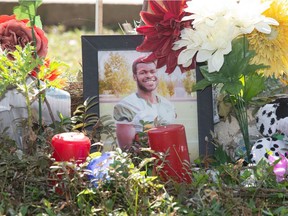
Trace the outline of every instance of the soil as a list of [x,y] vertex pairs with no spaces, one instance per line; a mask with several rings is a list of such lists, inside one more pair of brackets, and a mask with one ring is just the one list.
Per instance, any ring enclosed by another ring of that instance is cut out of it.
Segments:
[[63,89],[66,91],[70,93],[71,97],[71,114],[73,115],[74,112],[79,105],[83,104],[84,101],[83,96],[83,82],[71,82]]

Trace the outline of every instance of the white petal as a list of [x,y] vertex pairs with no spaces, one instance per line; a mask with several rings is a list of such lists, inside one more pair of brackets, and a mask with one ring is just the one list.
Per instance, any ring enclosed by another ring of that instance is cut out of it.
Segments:
[[202,50],[199,50],[196,57],[196,61],[199,62],[204,62],[208,60],[210,58],[211,58],[212,53],[211,51],[200,49]]
[[255,28],[260,32],[267,34],[270,34],[271,33],[271,29],[270,25],[279,25],[279,24],[275,19],[267,17],[268,18],[264,17],[263,21],[260,22],[255,24]]
[[232,50],[232,42],[228,43],[227,44],[227,45],[225,49],[222,49],[222,54],[225,54],[223,55],[230,53]]
[[222,52],[216,51],[218,52],[216,52],[212,55],[211,62],[216,71],[219,71],[222,66],[224,62],[224,56]]
[[210,72],[211,73],[216,71],[216,69],[214,67],[212,63],[212,59],[209,59],[207,63],[208,63],[208,72]]
[[256,30],[262,33],[266,34],[270,34],[271,32],[271,27],[267,24],[263,22],[259,23],[255,25]]
[[182,51],[181,51],[178,57],[178,64],[185,66],[183,67],[188,67],[192,62],[192,60],[194,56],[197,51],[198,50],[186,49]]

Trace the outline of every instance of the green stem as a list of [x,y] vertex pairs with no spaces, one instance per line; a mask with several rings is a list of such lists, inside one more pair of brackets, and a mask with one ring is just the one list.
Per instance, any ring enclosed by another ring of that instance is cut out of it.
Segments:
[[135,202],[134,215],[136,216],[137,215],[138,203],[138,195],[139,197],[138,192],[138,186],[136,186],[135,193],[136,191],[135,198]]
[[28,85],[27,87],[26,78],[23,83],[24,85],[24,93],[27,109],[27,116],[28,114],[27,121],[27,125],[29,131],[32,127],[32,111],[30,103],[29,92]]
[[[32,36],[33,44],[34,48],[33,53],[34,51],[34,57],[37,58],[38,58],[37,51],[37,42],[35,34],[34,25],[35,27],[35,16],[32,17],[31,14],[33,14],[29,12],[29,19],[31,24]],[[38,112],[39,118],[38,117],[39,131],[40,135],[42,132],[42,107],[41,94],[39,94],[38,97]],[[41,88],[40,81],[37,77],[37,89],[40,91]],[[36,3],[36,2],[34,2],[35,13],[34,13],[35,15],[37,10]]]
[[[41,135],[42,133],[42,107],[41,94],[39,94],[38,97],[38,105],[39,111],[38,109],[39,119],[38,121],[39,125],[39,131]],[[37,87],[39,91],[41,88],[40,84],[40,80],[38,78],[37,81]]]
[[245,102],[241,96],[239,95],[235,95],[234,97],[231,95],[229,95],[230,100],[236,115],[237,122],[238,122],[243,139],[246,151],[246,154],[248,162],[250,163],[250,159],[249,159],[251,152],[251,145],[249,136],[248,121],[247,107]]

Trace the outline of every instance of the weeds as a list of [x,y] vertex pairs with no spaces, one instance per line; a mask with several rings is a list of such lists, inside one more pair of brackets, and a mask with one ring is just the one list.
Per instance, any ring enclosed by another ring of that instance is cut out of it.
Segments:
[[[42,144],[37,146],[35,154],[27,155],[17,150],[15,141],[9,139],[3,132],[0,136],[0,215],[115,215],[262,215],[287,215],[288,200],[287,182],[277,183],[271,166],[262,160],[257,166],[246,166],[241,159],[234,161],[225,154],[225,160],[221,157],[223,148],[216,145],[215,156],[210,157],[208,166],[199,159],[197,164],[192,164],[186,169],[191,173],[192,183],[180,183],[169,179],[163,180],[153,173],[157,160],[161,160],[163,155],[153,152],[147,144],[146,123],[144,122],[144,131],[139,134],[138,147],[137,151],[131,151],[123,152],[115,147],[113,163],[109,165],[108,172],[95,185],[88,177],[89,173],[87,167],[92,158],[88,157],[86,163],[78,164],[73,162],[55,162],[51,156],[52,151],[50,143],[52,135],[61,130],[68,131],[73,128],[81,131],[85,131],[90,138],[98,143],[97,154],[101,154],[101,141],[107,134],[111,134],[115,128],[109,117],[99,118],[94,114],[89,113],[89,107],[95,104],[94,98],[88,98],[77,110],[72,118],[60,118],[59,122],[45,127],[41,137],[38,137]],[[88,130],[87,126],[92,126],[92,130]]]

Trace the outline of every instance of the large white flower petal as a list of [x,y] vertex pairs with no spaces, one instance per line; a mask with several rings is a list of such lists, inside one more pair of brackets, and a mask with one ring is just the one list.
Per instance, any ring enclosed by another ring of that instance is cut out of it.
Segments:
[[256,27],[257,31],[267,34],[270,34],[271,33],[271,29],[270,25],[279,25],[279,24],[275,19],[271,18],[267,18],[263,16],[263,21],[260,22],[255,24],[255,29]]
[[211,73],[216,71],[216,69],[213,65],[212,62],[212,58],[211,58],[207,61],[208,67],[208,72]]
[[271,27],[267,24],[263,22],[262,22],[255,24],[255,26],[256,30],[262,33],[266,34],[270,34],[271,32]]
[[199,41],[199,39],[197,40],[198,37],[195,35],[195,31],[192,29],[185,28],[185,29],[181,31],[181,39],[177,40],[179,41],[174,42],[174,46],[172,48],[173,50],[177,50],[183,47],[192,48],[197,47],[199,46],[197,41]]
[[183,48],[181,47],[185,47],[190,44],[190,41],[183,39],[181,39],[179,40],[175,42],[174,41],[174,46],[172,48],[173,50],[177,50]]
[[182,51],[181,51],[178,57],[178,61],[177,59],[178,64],[183,65],[185,67],[187,67],[191,65],[192,61],[193,58],[197,51],[197,50],[190,49],[186,49]]
[[222,53],[225,55],[231,52],[232,50],[232,42],[227,43],[227,46],[224,48],[226,49],[222,49]]
[[220,51],[215,52],[212,56],[211,61],[213,68],[217,71],[219,71],[222,66],[224,62],[224,56],[222,52]]
[[204,62],[208,60],[210,58],[211,58],[213,52],[208,50],[204,50],[203,49],[199,50],[196,56],[196,61],[199,62]]

